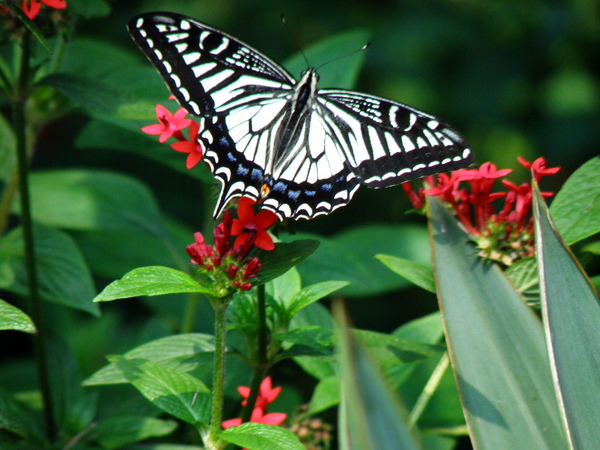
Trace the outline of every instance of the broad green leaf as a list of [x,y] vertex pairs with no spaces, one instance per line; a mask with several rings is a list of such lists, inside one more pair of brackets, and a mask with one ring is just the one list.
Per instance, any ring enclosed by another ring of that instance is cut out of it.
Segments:
[[171,268],[159,266],[151,266],[135,269],[127,273],[119,280],[115,281],[107,286],[93,301],[98,302],[141,296],[152,296],[177,293],[190,293],[211,294],[211,290],[203,286],[188,275],[180,271]]
[[284,65],[294,76],[299,78],[300,74],[307,69],[307,59],[312,67],[319,67],[318,71],[320,80],[318,86],[323,87],[351,89],[355,87],[357,77],[364,62],[365,52],[360,50],[368,43],[369,33],[363,30],[355,30],[347,32],[340,33],[323,40],[303,50],[303,54],[299,53],[285,61]]
[[561,413],[566,424],[572,448],[596,448],[600,443],[600,411],[597,406],[600,402],[600,305],[597,293],[579,264],[555,229],[545,204],[536,185],[533,186],[534,201],[536,249],[538,256],[544,326],[556,388],[561,405]]
[[390,276],[389,272],[382,270],[381,263],[373,257],[377,254],[385,253],[395,255],[419,264],[429,265],[429,249],[426,230],[421,227],[392,225],[370,225],[353,228],[327,238],[319,237],[321,244],[313,256],[299,265],[298,269],[305,284],[309,285],[324,281],[337,280],[350,282],[350,284],[339,291],[340,295],[356,297],[362,297],[402,289],[412,284],[400,277]]
[[433,277],[433,271],[430,267],[410,261],[405,259],[387,255],[376,255],[375,258],[379,259],[384,264],[393,271],[418,286],[430,292],[435,293],[435,285]]
[[0,330],[12,330],[21,331],[29,333],[36,333],[36,329],[30,317],[18,308],[0,299]]
[[600,255],[600,241],[596,241],[585,246],[582,250],[588,252],[598,255]]
[[376,449],[380,450],[415,449],[419,447],[407,426],[407,415],[400,402],[393,394],[381,376],[369,355],[358,343],[349,330],[343,316],[344,312],[338,306],[336,315],[342,323],[342,327],[339,333],[340,357],[342,387],[342,400],[339,424],[339,436],[340,448],[364,450]]
[[348,284],[347,282],[331,281],[329,282],[324,282],[309,286],[296,293],[289,303],[287,310],[288,320],[295,316],[300,310],[317,301],[342,288]]
[[107,358],[120,370],[127,380],[137,388],[142,394],[156,406],[166,412],[188,423],[195,425],[205,424],[208,422],[210,405],[210,391],[201,381],[191,375],[170,369],[159,364],[142,359],[129,359],[119,356],[111,356]]
[[339,404],[340,400],[340,381],[338,376],[330,376],[319,381],[313,392],[308,410],[310,414],[316,414]]
[[223,431],[221,438],[227,442],[252,450],[304,450],[305,447],[300,443],[297,436],[287,429],[278,426],[255,423],[248,422],[236,427],[231,427]]
[[7,391],[3,388],[0,388],[0,430],[6,430],[26,438],[31,441],[37,441],[41,443],[43,441],[42,430],[40,430],[39,423],[31,413],[24,408],[21,404],[14,399],[13,393]]
[[[288,332],[274,334],[273,338],[284,342],[296,344],[285,352],[286,355],[308,354],[321,355],[329,355],[333,354],[334,343],[332,330],[315,326],[306,326],[308,327],[295,328]],[[304,350],[307,348],[311,350],[308,351]]]
[[263,266],[256,279],[251,283],[255,286],[266,283],[280,276],[315,252],[319,245],[319,241],[306,239],[307,240],[298,240],[288,243],[276,243],[274,251],[266,251],[258,249],[251,252],[251,256],[257,256],[260,260]]
[[11,126],[5,118],[4,115],[0,115],[0,136],[3,136],[0,140],[0,178],[5,184],[4,190],[9,182],[9,177],[14,176],[14,172],[16,167],[16,143],[14,131]]
[[37,223],[73,230],[119,230],[134,233],[145,230],[154,235],[161,236],[163,232],[162,220],[157,204],[148,188],[133,178],[119,174],[108,172],[70,169],[41,172],[33,174],[30,178],[33,216]]
[[[142,359],[158,363],[165,367],[182,372],[190,370],[193,366],[189,362],[194,359],[199,363],[201,353],[214,353],[214,336],[205,334],[193,333],[169,336],[146,343],[124,354],[127,359]],[[123,376],[121,371],[113,364],[109,364],[101,369],[85,380],[84,385],[88,386],[95,385],[126,383],[127,379]]]
[[[335,326],[333,319],[327,309],[319,303],[314,303],[300,311],[292,320],[290,325],[292,329],[304,327],[315,326],[333,330]],[[306,372],[320,380],[326,378],[335,374],[337,365],[335,361],[325,358],[303,357],[294,357],[294,361]]]
[[430,199],[430,228],[438,296],[445,326],[447,342],[472,441],[477,448],[529,448],[544,449],[567,448],[553,386],[541,323],[520,297],[498,267],[477,257],[465,234],[459,227],[456,221],[436,199]]
[[287,306],[295,295],[301,290],[301,278],[295,266],[289,271],[266,284],[266,293],[281,304]]
[[550,211],[556,227],[565,242],[570,245],[595,234],[600,233],[600,157],[594,157],[576,170],[566,182],[553,200]]
[[528,258],[517,262],[509,267],[505,273],[516,289],[524,298],[529,306],[536,308],[539,308],[540,304],[540,295],[537,262],[535,258]]
[[52,335],[46,342],[47,355],[50,389],[52,393],[54,414],[60,429],[69,434],[78,432],[91,423],[95,415],[97,398],[96,393],[91,393],[83,389],[81,383],[81,376],[76,358],[68,345],[57,335]]
[[[53,302],[84,311],[96,316],[100,314],[99,307],[92,302],[95,292],[91,275],[79,250],[71,238],[66,234],[52,228],[41,226],[34,226],[34,242],[36,258],[37,274],[40,296],[45,300]],[[23,296],[28,296],[28,283],[25,265],[23,236],[21,228],[16,228],[0,239],[0,264],[5,270],[10,267],[13,277],[3,277],[8,283],[0,287]]]
[[152,417],[130,416],[115,416],[98,422],[97,426],[93,430],[94,440],[98,442],[104,448],[111,449],[120,448],[126,445],[154,437],[158,437],[165,436],[172,433],[177,427],[177,423],[174,421],[157,419]]
[[393,335],[364,330],[353,330],[353,334],[356,338],[360,345],[368,349],[371,357],[376,358],[379,366],[401,363],[410,363],[439,353],[445,350],[444,346],[431,345],[419,342],[406,340]]

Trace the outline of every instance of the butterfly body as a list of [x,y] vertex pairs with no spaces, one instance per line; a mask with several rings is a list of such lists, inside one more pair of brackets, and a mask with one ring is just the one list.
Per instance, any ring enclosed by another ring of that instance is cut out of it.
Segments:
[[199,118],[200,130],[197,138],[205,150],[205,161],[223,187],[215,210],[216,218],[231,199],[243,195],[262,202],[262,207],[271,210],[281,218],[309,218],[328,213],[348,203],[360,185],[375,188],[387,187],[415,178],[468,166],[472,160],[472,153],[459,133],[438,119],[408,106],[378,97],[346,90],[318,89],[318,74],[314,68],[307,69],[297,82],[281,67],[257,51],[226,34],[192,19],[172,13],[148,13],[131,20],[129,30],[135,41],[161,74],[172,93],[182,106]]

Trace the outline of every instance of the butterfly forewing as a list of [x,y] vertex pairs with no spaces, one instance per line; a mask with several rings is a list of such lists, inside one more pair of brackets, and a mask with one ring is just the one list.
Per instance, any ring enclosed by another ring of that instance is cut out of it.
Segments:
[[329,89],[316,92],[316,73],[310,68],[298,83],[282,68],[262,54],[228,35],[192,19],[172,13],[148,13],[133,19],[129,24],[129,30],[135,41],[158,70],[180,104],[200,119],[199,141],[205,150],[205,160],[223,187],[215,210],[216,218],[231,199],[244,195],[262,202],[262,207],[274,212],[281,218],[310,218],[330,212],[348,203],[361,184],[374,188],[386,187],[426,175],[467,167],[473,156],[459,133],[434,117],[402,104],[356,92]]
[[189,112],[198,116],[211,116],[236,107],[243,107],[253,95],[262,98],[271,98],[273,90],[289,91],[293,86],[294,80],[286,71],[257,51],[241,43],[234,38],[206,25],[186,17],[171,13],[148,13],[131,20],[128,26],[130,34],[138,45],[158,70],[174,96]]

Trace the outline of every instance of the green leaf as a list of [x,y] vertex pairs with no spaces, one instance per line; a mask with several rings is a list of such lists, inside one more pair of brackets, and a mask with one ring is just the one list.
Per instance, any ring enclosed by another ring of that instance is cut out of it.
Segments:
[[174,421],[157,419],[152,417],[130,416],[115,416],[98,422],[97,426],[93,430],[94,440],[100,444],[103,448],[111,449],[123,447],[123,446],[150,438],[165,436],[172,433],[177,427],[177,423]]
[[350,332],[344,318],[342,309],[338,306],[336,315],[342,323],[340,334],[340,357],[342,386],[342,400],[339,423],[339,434],[340,448],[364,450],[375,449],[381,450],[412,449],[417,449],[418,446],[407,426],[407,415],[400,402],[390,390],[382,378],[375,365]]
[[[364,62],[365,52],[360,50],[368,43],[369,33],[363,30],[354,30],[337,34],[329,37],[307,48],[302,52],[295,55],[284,62],[285,67],[298,78],[302,72],[307,69],[307,59],[312,67],[319,67],[319,87],[325,87],[350,89],[354,87],[360,70]],[[341,62],[336,60],[341,58]]]
[[114,115],[120,105],[124,103],[127,99],[116,89],[97,79],[91,78],[77,74],[67,73],[53,73],[42,78],[39,82],[39,84],[53,87],[67,97],[78,106],[82,107],[91,114],[95,114]]
[[447,342],[472,440],[477,448],[566,448],[567,446],[557,407],[541,323],[520,297],[498,267],[475,256],[475,249],[469,244],[467,236],[459,227],[456,221],[436,199],[430,199],[430,227],[438,296],[445,326]]
[[444,346],[431,345],[419,342],[404,339],[388,334],[364,330],[353,330],[353,334],[361,345],[369,350],[370,356],[376,358],[379,366],[402,363],[410,363],[439,353],[445,351]]
[[596,241],[585,246],[582,250],[588,252],[592,253],[596,255],[600,255],[600,241]]
[[553,220],[558,231],[567,244],[570,245],[600,232],[600,157],[594,157],[578,168],[565,183],[554,199],[550,209]]
[[78,0],[77,2],[73,2],[73,5],[69,4],[69,8],[72,8],[76,14],[88,19],[99,17],[104,17],[110,14],[111,9],[109,5],[106,0]]
[[255,423],[248,422],[236,427],[230,427],[222,432],[221,439],[225,441],[250,450],[304,450],[304,446],[300,442],[295,434],[288,430],[278,426]]
[[[76,245],[68,235],[52,228],[41,226],[34,226],[34,241],[39,291],[42,299],[84,311],[96,316],[100,314],[99,307],[92,302],[95,292],[91,275],[83,258]],[[16,228],[0,239],[0,265],[13,274],[9,277],[5,276],[1,287],[24,296],[28,296],[28,284],[25,266],[22,228]]]
[[433,277],[433,271],[430,267],[401,258],[385,255],[376,255],[375,258],[379,259],[384,264],[393,271],[418,286],[431,293],[435,293],[435,285]]
[[12,394],[0,387],[0,430],[6,430],[33,441],[35,440],[41,442],[44,440],[38,422],[30,411],[28,411],[18,402],[14,400],[13,393]]
[[347,285],[349,282],[332,281],[324,282],[312,285],[302,289],[293,296],[287,308],[286,314],[289,321],[301,310],[311,304],[323,298]]
[[210,400],[210,393],[207,387],[199,380],[191,375],[173,370],[156,363],[141,359],[130,359],[120,356],[107,357],[122,373],[125,378],[132,384],[149,400],[156,406],[166,412],[188,423],[195,425],[206,424],[209,418]]
[[141,296],[152,296],[177,293],[192,293],[211,294],[211,290],[201,285],[188,275],[182,272],[171,268],[159,266],[151,266],[135,269],[127,273],[119,280],[113,282],[106,287],[93,301],[98,302]]
[[316,251],[320,241],[307,239],[308,240],[297,240],[290,243],[276,243],[274,251],[266,251],[258,249],[251,252],[251,256],[255,256],[259,258],[263,266],[262,270],[258,273],[258,277],[251,283],[255,286],[266,283],[282,275]]
[[550,215],[536,185],[533,186],[534,199],[536,249],[538,256],[544,324],[554,376],[555,384],[561,404],[561,413],[566,423],[572,448],[595,448],[600,442],[600,411],[597,406],[600,402],[600,378],[597,371],[600,366],[600,305],[598,296],[582,268],[554,228]]
[[138,232],[142,229],[159,236],[163,233],[161,216],[157,204],[149,190],[144,185],[130,177],[109,172],[78,170],[71,169],[50,171],[32,174],[30,178],[33,216],[37,223],[73,230],[116,230]]
[[[162,366],[182,372],[188,371],[195,366],[189,362],[200,362],[199,356],[203,353],[214,353],[214,336],[205,334],[193,333],[169,336],[146,343],[124,354],[127,359],[141,359],[158,363]],[[112,363],[96,372],[83,383],[87,386],[123,383],[127,382],[121,371]]]
[[12,330],[21,331],[29,333],[36,333],[36,329],[34,324],[30,317],[18,308],[9,304],[0,298],[0,330]]
[[538,273],[537,262],[535,258],[528,258],[517,262],[508,268],[505,273],[516,289],[524,298],[529,306],[536,308],[539,308],[540,302],[540,295]]
[[[285,352],[286,355],[310,354],[319,356],[323,355],[327,356],[333,354],[334,344],[332,330],[315,326],[309,326],[305,327],[297,328],[285,333],[276,333],[272,337],[281,341],[296,344]],[[311,351],[306,351],[306,348],[313,350]]]
[[0,115],[0,136],[3,136],[0,140],[0,179],[6,183],[4,189],[9,182],[9,177],[13,176],[16,165],[16,143],[14,131],[8,121],[4,117],[4,115]]
[[311,415],[319,413],[339,404],[340,400],[340,381],[338,376],[330,376],[319,381],[313,392],[308,411]]
[[344,296],[361,297],[388,292],[412,285],[403,278],[390,276],[388,272],[381,270],[381,263],[374,259],[374,255],[382,253],[392,254],[420,264],[429,265],[429,247],[425,228],[413,226],[367,225],[346,230],[334,236],[325,238],[319,237],[321,244],[313,256],[297,266],[303,281],[307,285],[333,280],[348,281],[349,285],[340,290],[339,294]]

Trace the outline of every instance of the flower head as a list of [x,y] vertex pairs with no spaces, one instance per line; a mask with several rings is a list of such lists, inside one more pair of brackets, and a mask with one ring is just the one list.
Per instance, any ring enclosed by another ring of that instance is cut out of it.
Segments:
[[255,246],[264,250],[274,250],[274,245],[273,241],[266,230],[274,224],[277,220],[277,216],[272,212],[267,210],[262,210],[256,215],[254,209],[255,201],[246,197],[241,197],[238,202],[238,219],[234,219],[232,229],[232,235],[237,237],[234,244],[234,249],[238,247],[244,248],[248,242],[252,242]]
[[[250,422],[274,425],[280,425],[288,416],[284,413],[266,413],[267,406],[277,398],[281,391],[281,387],[272,388],[272,384],[271,377],[266,377],[261,383],[259,392],[250,420]],[[242,418],[236,418],[222,422],[222,428],[225,429],[235,426],[239,426],[242,422]],[[247,400],[250,395],[250,388],[241,386],[237,390],[243,398],[242,406],[247,405]]]
[[187,112],[185,109],[181,108],[176,111],[175,114],[171,114],[169,110],[160,104],[157,104],[155,110],[159,123],[145,126],[141,129],[144,133],[152,135],[160,135],[159,140],[160,144],[166,142],[169,138],[174,137],[181,141],[185,139],[181,133],[181,130],[191,125],[192,121],[191,119],[185,119]]
[[22,9],[29,19],[33,20],[38,14],[41,8],[41,3],[49,7],[56,9],[64,9],[67,5],[65,0],[23,0],[22,5]]
[[188,140],[184,139],[170,145],[174,150],[183,153],[188,153],[188,156],[186,160],[186,168],[191,169],[197,165],[203,158],[203,149],[199,142],[196,140],[199,130],[199,126],[197,122],[191,121],[188,131],[190,139]]
[[[517,185],[505,178],[500,181],[507,191],[493,192],[495,181],[508,175],[512,170],[506,169],[498,170],[494,164],[488,162],[481,165],[480,169],[464,169],[458,170],[449,175],[445,174],[438,175],[436,184],[433,176],[426,178],[432,187],[416,194],[410,187],[404,189],[412,193],[409,197],[414,205],[420,204],[422,195],[436,196],[449,205],[456,213],[460,222],[480,250],[481,256],[510,265],[519,259],[534,255],[533,220],[531,216],[532,198],[531,184],[527,183]],[[545,158],[540,158],[530,163],[519,157],[519,162],[533,173],[534,178],[538,181],[544,176],[557,173],[561,168],[546,168]],[[504,206],[496,213],[495,202],[504,198]],[[542,196],[546,199],[554,194],[543,191]],[[460,188],[465,182],[468,188]]]

